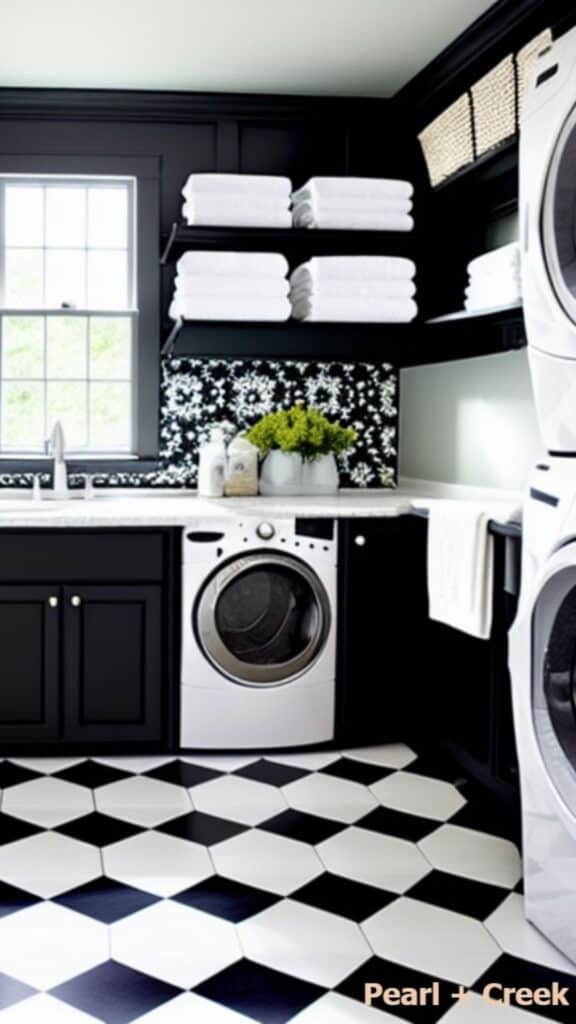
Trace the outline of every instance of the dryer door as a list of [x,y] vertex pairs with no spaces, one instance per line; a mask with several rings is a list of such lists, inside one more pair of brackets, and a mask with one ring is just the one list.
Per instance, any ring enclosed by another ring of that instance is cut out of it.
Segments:
[[202,650],[219,671],[236,683],[255,686],[277,685],[288,682],[303,673],[317,658],[325,645],[331,622],[330,602],[323,584],[312,569],[297,559],[274,552],[243,555],[223,566],[207,582],[198,599],[194,612],[196,635]]
[[550,278],[560,304],[572,321],[576,322],[576,115],[576,106],[565,122],[554,151],[547,177],[542,212],[542,229],[544,256]]
[[559,788],[566,797],[568,784],[572,790],[576,778],[576,681],[576,564],[559,571],[548,580],[542,589],[535,607],[533,621],[533,705],[534,719],[540,747],[550,773]]

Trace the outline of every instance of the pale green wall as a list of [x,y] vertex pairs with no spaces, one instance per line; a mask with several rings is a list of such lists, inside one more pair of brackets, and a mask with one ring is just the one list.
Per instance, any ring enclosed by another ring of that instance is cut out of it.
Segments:
[[511,353],[425,367],[410,368],[402,371],[400,389],[400,475],[444,482],[515,489],[523,487],[529,467],[542,456],[543,451],[536,420],[525,350]]

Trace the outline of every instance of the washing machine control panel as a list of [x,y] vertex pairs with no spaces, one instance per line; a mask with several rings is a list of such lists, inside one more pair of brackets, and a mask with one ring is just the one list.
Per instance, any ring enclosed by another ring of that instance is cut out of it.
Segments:
[[338,547],[337,534],[337,522],[333,519],[313,517],[275,516],[268,519],[260,518],[261,514],[236,517],[212,515],[189,520],[183,532],[183,564],[210,565],[252,550],[272,550],[291,553],[315,566],[336,563]]

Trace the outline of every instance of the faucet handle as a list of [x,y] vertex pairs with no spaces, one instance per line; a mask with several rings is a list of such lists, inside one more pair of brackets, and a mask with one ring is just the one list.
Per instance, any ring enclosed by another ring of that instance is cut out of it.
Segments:
[[32,488],[32,496],[33,500],[41,500],[42,496],[41,491],[41,473],[37,473],[33,475]]
[[85,483],[84,490],[84,499],[92,499],[94,496],[94,475],[90,473],[86,473],[84,476]]

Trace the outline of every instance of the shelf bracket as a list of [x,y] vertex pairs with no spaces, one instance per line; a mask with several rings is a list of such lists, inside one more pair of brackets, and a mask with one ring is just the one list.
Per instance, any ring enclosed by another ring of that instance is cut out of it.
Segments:
[[173,222],[168,239],[160,258],[161,265],[166,265],[169,260],[169,255],[174,242],[179,227],[178,222]]
[[174,324],[161,349],[161,355],[163,356],[171,354],[177,337],[181,329],[184,321],[180,317]]

